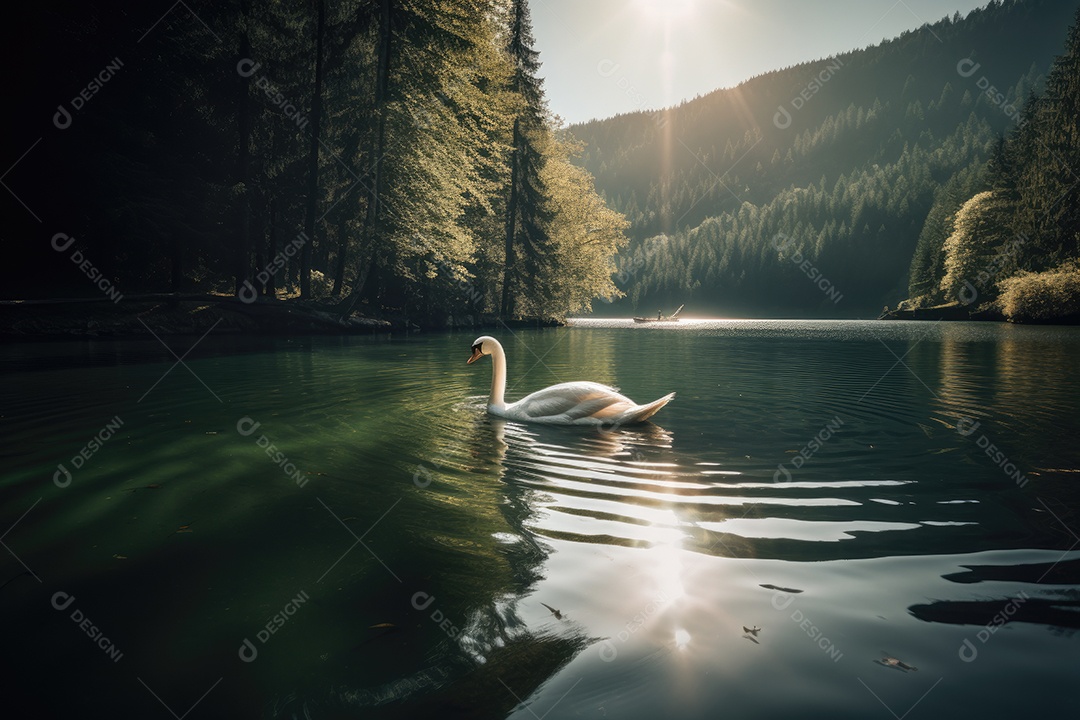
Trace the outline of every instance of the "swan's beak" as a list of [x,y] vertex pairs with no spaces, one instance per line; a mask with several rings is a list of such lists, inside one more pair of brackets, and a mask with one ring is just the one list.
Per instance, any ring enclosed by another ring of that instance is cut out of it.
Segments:
[[481,352],[480,345],[477,345],[472,347],[472,353],[470,357],[467,361],[467,364],[472,364],[483,356],[483,353]]

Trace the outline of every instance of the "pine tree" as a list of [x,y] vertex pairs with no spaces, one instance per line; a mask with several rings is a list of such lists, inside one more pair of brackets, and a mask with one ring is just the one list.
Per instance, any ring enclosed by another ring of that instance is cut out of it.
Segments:
[[537,75],[540,65],[538,52],[534,50],[530,13],[527,0],[513,0],[507,49],[514,69],[509,85],[520,101],[520,107],[514,118],[509,162],[511,171],[506,209],[505,252],[502,295],[500,313],[505,319],[513,316],[516,293],[530,292],[544,294],[537,284],[547,263],[550,243],[547,226],[551,219],[547,191],[542,178],[545,160],[543,146],[547,132],[542,82]]
[[1080,256],[1080,10],[1078,8],[1066,42],[1064,53],[1057,57],[1047,77],[1045,94],[1040,101],[1036,125],[1040,136],[1036,150],[1041,160],[1038,165],[1036,188],[1043,196],[1036,206],[1045,216],[1040,224],[1048,253],[1048,264],[1052,265]]
[[592,176],[585,170],[571,163],[571,158],[581,148],[572,138],[566,137],[554,143],[544,167],[543,181],[550,194],[551,220],[549,225],[550,261],[540,269],[542,274],[531,282],[543,290],[524,294],[516,305],[520,312],[534,316],[564,316],[570,313],[589,312],[593,298],[613,299],[622,295],[611,279],[616,270],[614,256],[626,242],[623,232],[628,225],[625,217],[609,208],[595,190]]

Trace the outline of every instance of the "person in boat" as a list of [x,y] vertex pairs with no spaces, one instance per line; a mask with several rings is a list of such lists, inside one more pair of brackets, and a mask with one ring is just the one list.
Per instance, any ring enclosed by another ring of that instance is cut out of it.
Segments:
[[662,311],[658,311],[657,319],[658,321],[662,319]]

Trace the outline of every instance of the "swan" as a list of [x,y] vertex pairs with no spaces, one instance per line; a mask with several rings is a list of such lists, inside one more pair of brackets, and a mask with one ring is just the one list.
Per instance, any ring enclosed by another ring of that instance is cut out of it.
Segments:
[[646,405],[639,405],[612,388],[598,383],[581,381],[558,384],[533,393],[516,402],[508,404],[504,401],[506,378],[506,362],[504,348],[493,336],[481,336],[474,341],[467,364],[472,364],[487,354],[492,357],[493,369],[491,392],[487,409],[490,414],[518,421],[565,425],[622,425],[643,422],[660,410],[675,396],[674,391]]

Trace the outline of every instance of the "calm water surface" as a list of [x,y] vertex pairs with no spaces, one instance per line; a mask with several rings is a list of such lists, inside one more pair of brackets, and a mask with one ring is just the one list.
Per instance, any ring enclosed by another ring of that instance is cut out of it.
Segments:
[[[779,717],[1014,717],[1076,710],[1080,623],[1080,330],[985,324],[771,321],[697,321],[642,327],[619,321],[580,321],[568,328],[497,333],[508,351],[510,400],[555,382],[584,379],[613,384],[641,403],[675,390],[677,398],[645,427],[606,430],[525,426],[484,415],[491,361],[465,366],[474,332],[389,338],[242,340],[208,335],[179,363],[158,341],[6,343],[0,350],[3,473],[0,494],[3,715],[85,717],[92,708],[115,717],[264,718],[498,717],[530,718]],[[181,357],[197,337],[166,338]]]

